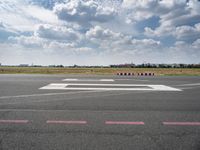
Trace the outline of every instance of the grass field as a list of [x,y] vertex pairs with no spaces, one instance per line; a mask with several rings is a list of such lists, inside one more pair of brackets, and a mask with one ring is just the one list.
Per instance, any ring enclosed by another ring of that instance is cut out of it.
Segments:
[[91,74],[104,75],[102,74],[109,75],[113,75],[118,73],[116,72],[124,72],[139,73],[143,73],[148,72],[155,73],[155,75],[196,75],[200,76],[200,68],[196,69],[180,68],[59,68],[41,67],[0,67],[0,74]]

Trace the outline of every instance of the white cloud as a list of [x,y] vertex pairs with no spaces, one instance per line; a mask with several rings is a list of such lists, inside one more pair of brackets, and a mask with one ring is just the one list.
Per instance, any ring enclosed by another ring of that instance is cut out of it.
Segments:
[[13,29],[24,32],[25,31],[31,31],[33,30],[33,26],[40,23],[51,23],[55,25],[60,23],[55,14],[51,11],[38,6],[30,5],[25,1],[27,0],[11,0],[13,1],[7,0],[1,0],[0,5],[0,21],[1,21],[11,26],[12,26]]
[[[193,48],[199,49],[200,47],[200,39],[198,39],[192,43]],[[198,49],[198,51],[199,51],[199,50]]]
[[200,38],[200,22],[198,25],[197,23],[194,27],[188,26],[180,26],[176,28],[175,33],[174,33],[176,38],[179,39],[186,39],[184,40],[191,39],[196,39]]
[[106,41],[110,40],[108,41],[112,40],[115,41],[113,40],[118,40],[120,38],[124,38],[122,37],[123,35],[119,33],[116,33],[108,29],[105,29],[99,26],[96,26],[90,29],[90,30],[86,32],[86,37],[93,40],[101,40]]
[[189,44],[183,41],[177,41],[174,46],[173,46],[169,48],[167,53],[168,53],[169,62],[176,62],[180,63],[184,61],[186,63],[191,63],[191,62],[195,63],[199,63],[199,58],[200,54],[199,47],[200,46],[199,43],[199,39],[195,41],[191,44]]
[[35,32],[34,31],[34,35],[42,38],[54,40],[69,41],[78,41],[81,37],[81,35],[77,32],[72,29],[73,28],[68,28],[65,26],[56,26],[45,24],[39,24]]
[[145,34],[148,36],[152,37],[157,36],[157,37],[168,36],[174,36],[177,40],[181,40],[190,41],[188,42],[194,41],[200,37],[200,23],[196,24],[194,26],[190,26],[186,25],[175,27],[170,26],[165,28],[157,28],[156,30],[152,30],[151,28],[146,27],[145,30]]
[[105,7],[100,6],[100,5],[92,0],[87,1],[77,0],[69,0],[68,2],[55,5],[54,9],[54,13],[58,16],[59,19],[69,22],[75,22],[81,25],[90,25],[91,22],[99,22],[101,23],[109,21],[113,19],[114,16],[115,18],[116,13],[114,9],[113,8]]
[[145,52],[151,50],[158,48],[160,46],[160,42],[152,39],[141,39],[141,40],[133,38],[132,36],[126,35],[120,33],[114,32],[108,29],[105,29],[99,26],[95,26],[95,27],[90,29],[86,34],[86,38],[92,42],[98,44],[100,49],[110,52],[117,52],[122,53],[126,50],[133,51],[137,51],[141,50]]
[[35,49],[35,51],[38,47],[40,49],[44,47],[48,44],[48,41],[43,39],[36,36],[20,36],[16,37],[9,37],[9,41],[14,44],[18,44],[18,45],[31,49]]

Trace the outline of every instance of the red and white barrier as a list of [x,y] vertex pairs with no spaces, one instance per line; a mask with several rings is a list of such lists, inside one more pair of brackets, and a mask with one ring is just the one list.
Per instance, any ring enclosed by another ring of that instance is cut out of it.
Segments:
[[119,72],[121,73],[117,73],[117,75],[124,76],[134,76],[135,74],[134,73],[126,72]]
[[137,73],[123,72],[118,72],[117,75],[122,76],[153,76],[156,74],[148,72],[147,74],[147,72],[143,73]]

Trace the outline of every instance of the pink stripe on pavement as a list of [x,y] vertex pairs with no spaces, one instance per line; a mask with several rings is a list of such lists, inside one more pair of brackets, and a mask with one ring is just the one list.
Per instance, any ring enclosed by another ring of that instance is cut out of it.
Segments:
[[163,125],[168,125],[181,126],[200,126],[200,122],[163,122]]
[[105,124],[110,125],[144,125],[144,122],[133,122],[127,121],[129,122],[125,121],[106,121]]
[[46,123],[49,124],[87,124],[87,121],[75,121],[69,120],[71,121],[59,120],[47,120]]
[[27,120],[0,120],[0,123],[13,123],[20,124],[24,124],[30,122]]

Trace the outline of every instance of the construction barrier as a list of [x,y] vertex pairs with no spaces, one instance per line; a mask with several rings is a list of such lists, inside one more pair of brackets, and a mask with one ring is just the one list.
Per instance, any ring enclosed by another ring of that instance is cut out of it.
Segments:
[[153,76],[156,74],[152,73],[137,73],[123,72],[119,72],[121,73],[117,73],[117,75],[122,76]]

